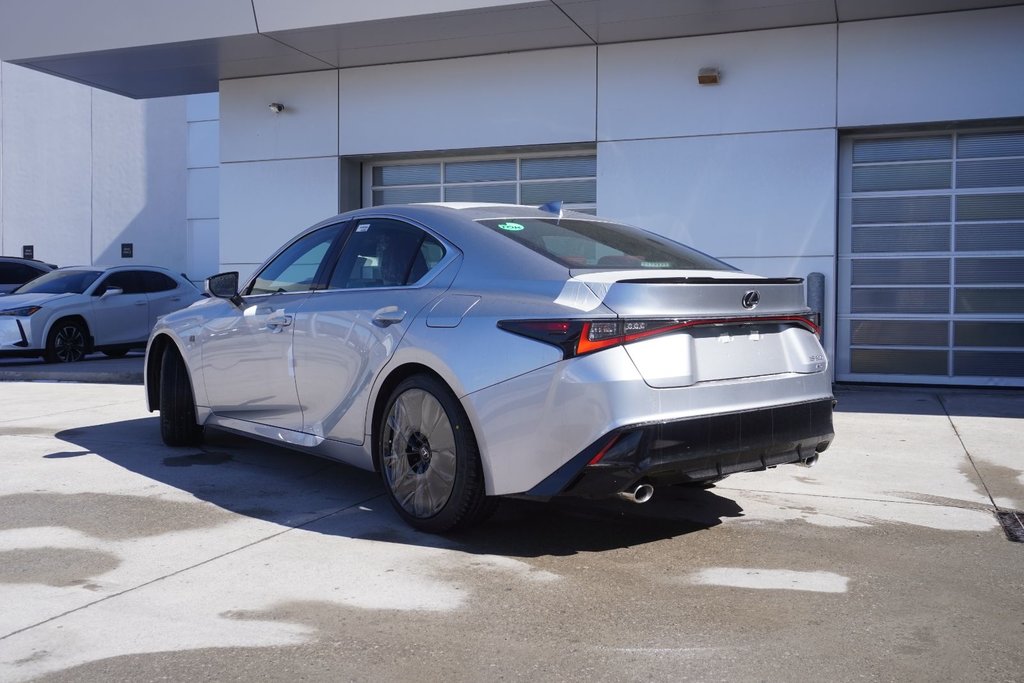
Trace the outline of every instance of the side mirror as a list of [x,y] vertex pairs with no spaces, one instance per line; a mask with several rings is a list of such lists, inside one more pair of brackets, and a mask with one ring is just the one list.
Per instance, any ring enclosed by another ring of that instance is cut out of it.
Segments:
[[235,271],[213,275],[205,280],[205,292],[213,297],[227,299],[232,302],[235,306],[240,307],[244,303],[238,291],[239,272]]
[[100,298],[106,298],[112,296],[120,295],[124,293],[122,288],[118,287],[112,286],[106,288]]

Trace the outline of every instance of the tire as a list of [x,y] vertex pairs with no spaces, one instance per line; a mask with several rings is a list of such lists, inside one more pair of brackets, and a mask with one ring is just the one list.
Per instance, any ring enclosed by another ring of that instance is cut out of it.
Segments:
[[406,379],[396,387],[388,399],[378,430],[381,473],[389,499],[400,516],[414,528],[431,533],[442,533],[470,528],[494,511],[496,500],[487,497],[477,443],[467,417],[460,403],[445,384],[432,376],[421,374]]
[[159,396],[161,438],[167,446],[197,446],[202,440],[203,428],[196,423],[196,417],[194,396],[186,366],[175,347],[170,346],[164,352],[161,358]]
[[72,319],[62,319],[55,323],[48,334],[44,357],[47,363],[63,362],[67,363],[80,361],[86,354],[89,344],[86,330],[82,324]]
[[128,349],[124,348],[117,348],[113,349],[108,349],[103,351],[104,355],[111,359],[121,358],[125,357],[128,353]]

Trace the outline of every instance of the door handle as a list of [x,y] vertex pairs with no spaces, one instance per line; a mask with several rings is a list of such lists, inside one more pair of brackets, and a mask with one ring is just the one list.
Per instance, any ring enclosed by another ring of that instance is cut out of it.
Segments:
[[401,323],[406,315],[406,311],[400,309],[396,306],[390,306],[379,309],[372,316],[373,323],[380,327],[387,327],[394,324]]
[[143,306],[148,305],[148,302],[146,301],[137,301],[133,304],[136,306]]
[[265,323],[267,328],[272,332],[280,332],[283,328],[291,325],[293,321],[293,316],[283,314],[281,315],[277,315],[267,318]]

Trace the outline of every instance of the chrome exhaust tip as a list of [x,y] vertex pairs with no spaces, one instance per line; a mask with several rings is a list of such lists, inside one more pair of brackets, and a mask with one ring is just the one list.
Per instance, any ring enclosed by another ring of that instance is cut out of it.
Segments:
[[642,504],[650,501],[654,494],[654,487],[650,484],[638,484],[632,488],[619,492],[617,496],[629,502],[636,504]]

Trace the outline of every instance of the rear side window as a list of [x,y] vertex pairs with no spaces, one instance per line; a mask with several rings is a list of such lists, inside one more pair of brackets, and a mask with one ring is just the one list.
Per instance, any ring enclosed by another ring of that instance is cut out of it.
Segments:
[[10,285],[11,284],[22,284],[40,275],[44,271],[36,269],[24,264],[18,263],[14,263],[0,262],[0,284]]
[[357,222],[342,251],[342,255],[329,283],[330,289],[344,289],[405,286],[416,283],[444,257],[445,249],[438,240],[417,227],[391,219],[365,219]]
[[144,290],[149,293],[153,293],[172,290],[176,289],[178,285],[176,281],[165,274],[153,271],[141,271]]
[[479,220],[481,224],[510,239],[529,248],[570,269],[582,269],[693,270],[715,270],[734,271],[733,267],[698,251],[650,232],[628,226],[604,222],[575,219],[552,219],[527,218],[493,219]]

